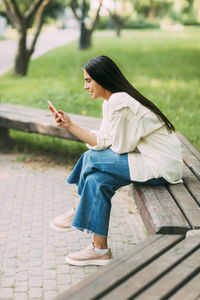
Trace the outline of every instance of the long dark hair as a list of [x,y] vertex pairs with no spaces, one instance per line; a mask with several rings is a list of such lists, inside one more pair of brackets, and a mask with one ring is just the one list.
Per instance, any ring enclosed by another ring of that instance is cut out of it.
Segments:
[[171,122],[167,118],[159,109],[158,107],[145,97],[137,90],[132,86],[122,73],[118,67],[109,57],[105,56],[98,56],[91,59],[85,64],[84,68],[91,77],[93,79],[104,88],[112,93],[121,92],[125,92],[156,114],[159,119],[164,123],[165,123],[167,128],[169,132],[175,131],[175,128]]

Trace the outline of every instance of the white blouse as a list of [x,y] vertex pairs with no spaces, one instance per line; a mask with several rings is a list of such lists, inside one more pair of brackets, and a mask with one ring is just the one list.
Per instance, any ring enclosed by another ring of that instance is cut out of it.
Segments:
[[128,153],[128,158],[131,180],[138,181],[145,181],[154,178],[162,177],[170,183],[174,184],[182,181],[182,156],[181,145],[175,133],[169,133],[166,127],[152,111],[142,105],[136,100],[125,92],[113,93],[110,98],[104,101],[102,106],[103,114],[103,118],[100,130],[96,131],[92,131],[97,137],[97,146],[92,146],[86,144],[88,148],[95,150],[102,150],[108,148],[112,149],[116,153],[120,154],[124,153]]

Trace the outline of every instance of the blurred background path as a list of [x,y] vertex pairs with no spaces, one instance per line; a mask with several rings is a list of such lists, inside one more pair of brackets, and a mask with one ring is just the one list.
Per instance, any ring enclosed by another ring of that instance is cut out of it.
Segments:
[[[77,39],[79,34],[78,30],[72,29],[64,29],[60,30],[56,29],[49,29],[41,33],[36,44],[36,47],[34,52],[31,58],[35,58],[41,55],[50,50],[64,45],[72,41]],[[17,39],[9,39],[4,41],[0,41],[0,75],[2,75],[14,66],[14,57],[16,53],[17,47]]]

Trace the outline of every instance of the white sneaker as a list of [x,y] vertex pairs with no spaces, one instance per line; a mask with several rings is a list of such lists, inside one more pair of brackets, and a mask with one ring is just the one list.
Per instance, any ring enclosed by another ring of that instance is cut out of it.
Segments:
[[111,257],[112,256],[110,248],[105,252],[107,253],[101,254],[97,253],[94,249],[94,244],[92,243],[86,248],[85,249],[75,253],[70,254],[65,258],[66,262],[72,265],[80,266],[93,265],[105,265],[109,263],[112,260]]
[[76,212],[74,208],[72,208],[72,209],[64,214],[57,217],[53,219],[50,223],[50,227],[55,230],[58,231],[63,232],[70,231],[74,229],[72,226],[72,222]]

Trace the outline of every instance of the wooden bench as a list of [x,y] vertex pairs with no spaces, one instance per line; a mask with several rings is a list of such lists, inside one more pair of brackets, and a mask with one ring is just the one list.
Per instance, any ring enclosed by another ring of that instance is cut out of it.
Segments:
[[[35,108],[18,105],[4,103],[0,103],[0,135],[6,137],[8,134],[9,129],[12,129],[31,133],[35,133],[72,140],[77,141],[81,141],[65,129],[57,127],[54,119],[52,113],[48,109],[46,110]],[[99,128],[102,119],[72,114],[68,114],[76,124],[86,129],[90,130]]]
[[184,235],[161,235],[157,234],[149,237],[124,254],[124,256],[103,267],[84,280],[64,292],[55,298],[55,300],[69,300],[96,299],[111,300],[115,299],[119,300],[130,299],[152,300],[163,299],[199,299],[200,295],[200,235],[184,238]]
[[159,233],[168,234],[185,234],[188,230],[200,228],[200,154],[188,141],[181,133],[176,133],[182,144],[183,154],[185,161],[183,171],[183,183],[181,183],[174,185],[169,184],[160,186],[149,186],[142,184],[136,184],[132,185],[133,196],[147,230],[149,234]]

